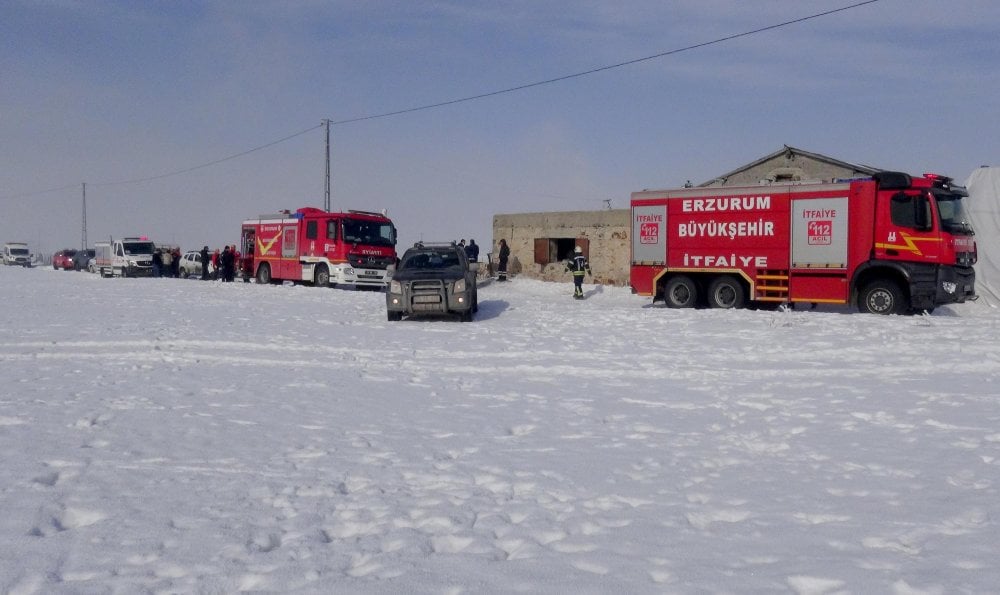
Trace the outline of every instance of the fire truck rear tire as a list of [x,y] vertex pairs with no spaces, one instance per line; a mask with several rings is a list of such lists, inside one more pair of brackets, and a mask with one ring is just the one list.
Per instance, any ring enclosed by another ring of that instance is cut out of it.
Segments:
[[859,312],[886,315],[893,314],[903,314],[906,310],[903,293],[898,284],[890,280],[881,279],[870,282],[860,292],[858,303]]
[[330,276],[329,271],[326,265],[321,264],[316,267],[314,278],[315,285],[321,287],[325,287],[329,286],[329,282]]
[[666,305],[671,308],[690,308],[694,307],[697,301],[697,286],[691,277],[684,276],[675,276],[668,280],[664,287],[663,298]]
[[269,265],[267,263],[263,263],[258,267],[256,277],[258,284],[267,284],[271,282],[271,273]]
[[745,292],[742,285],[738,279],[730,275],[724,275],[714,279],[709,286],[707,298],[709,307],[713,308],[724,309],[743,308],[745,305]]

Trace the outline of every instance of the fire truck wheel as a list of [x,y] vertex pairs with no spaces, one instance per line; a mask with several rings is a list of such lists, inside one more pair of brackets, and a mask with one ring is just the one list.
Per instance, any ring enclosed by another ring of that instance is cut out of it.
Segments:
[[271,282],[271,273],[269,265],[267,263],[263,263],[258,268],[256,277],[258,284],[267,284]]
[[321,264],[316,267],[315,276],[315,285],[321,287],[327,287],[329,284],[330,274],[329,276],[329,271],[326,265]]
[[860,293],[858,307],[861,312],[875,314],[900,314],[904,312],[903,293],[896,282],[889,280],[875,280],[864,287]]
[[713,280],[709,287],[707,299],[709,307],[714,308],[725,309],[742,308],[745,304],[745,293],[742,284],[735,277],[728,275],[723,275]]
[[697,299],[697,287],[693,280],[686,276],[677,276],[671,278],[664,287],[663,298],[667,306],[671,308],[691,308],[695,306]]

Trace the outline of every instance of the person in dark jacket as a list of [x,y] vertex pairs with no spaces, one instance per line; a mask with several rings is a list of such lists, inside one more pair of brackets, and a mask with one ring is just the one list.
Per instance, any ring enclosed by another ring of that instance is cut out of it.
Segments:
[[507,271],[508,261],[510,254],[510,250],[505,239],[501,239],[499,243],[498,258],[499,258],[498,271],[498,281],[507,281]]
[[218,260],[219,266],[221,266],[221,270],[220,279],[224,282],[230,282],[233,280],[234,262],[234,254],[228,245],[225,247]]
[[584,275],[588,274],[592,275],[589,263],[580,246],[574,247],[574,257],[570,260],[566,262],[566,270],[573,273],[574,287],[574,297],[581,300],[584,296],[582,286]]
[[177,279],[180,275],[180,261],[182,256],[179,247],[173,249],[171,265],[171,276]]
[[200,252],[200,258],[202,270],[201,279],[204,280],[209,280],[209,251],[208,246],[204,246],[204,248]]
[[163,260],[162,253],[160,249],[154,249],[152,256],[152,273],[153,277],[161,277],[162,273],[163,265]]
[[470,262],[478,262],[479,250],[479,246],[476,244],[474,239],[470,239],[470,243],[465,247],[466,254]]

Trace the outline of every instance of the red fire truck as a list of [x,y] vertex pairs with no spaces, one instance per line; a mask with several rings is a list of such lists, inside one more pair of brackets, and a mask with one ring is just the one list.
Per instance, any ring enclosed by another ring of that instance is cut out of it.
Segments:
[[312,283],[318,286],[333,286],[344,284],[381,289],[388,283],[386,267],[396,262],[396,230],[391,220],[383,214],[363,211],[329,212],[317,208],[305,207],[293,212],[285,211],[244,221],[242,225],[240,270],[245,280],[255,277],[258,283],[280,282],[285,280]]
[[867,179],[833,183],[678,189],[634,192],[631,197],[632,235],[630,281],[633,291],[675,308],[702,306],[716,308],[763,307],[800,302],[856,305],[859,311],[882,314],[928,311],[939,305],[975,300],[976,241],[962,202],[969,194],[946,177],[929,174],[916,178],[901,172],[880,172]]

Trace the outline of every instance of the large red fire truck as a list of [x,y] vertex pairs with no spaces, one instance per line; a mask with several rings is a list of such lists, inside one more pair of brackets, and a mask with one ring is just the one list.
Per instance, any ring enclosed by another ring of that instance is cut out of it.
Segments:
[[691,188],[634,192],[631,197],[632,233],[630,281],[633,291],[675,308],[702,306],[717,308],[761,307],[800,302],[856,305],[861,312],[886,314],[928,311],[939,305],[975,299],[976,242],[962,203],[968,192],[945,177],[929,174],[916,178],[901,172],[879,172],[870,178],[834,183],[797,184],[744,187]]
[[244,221],[242,225],[240,270],[245,280],[255,277],[258,283],[280,282],[285,280],[312,283],[318,286],[354,285],[360,287],[384,288],[388,282],[386,267],[396,262],[396,230],[391,220],[383,214],[363,211],[329,212],[317,208],[305,207],[293,212],[285,211]]

